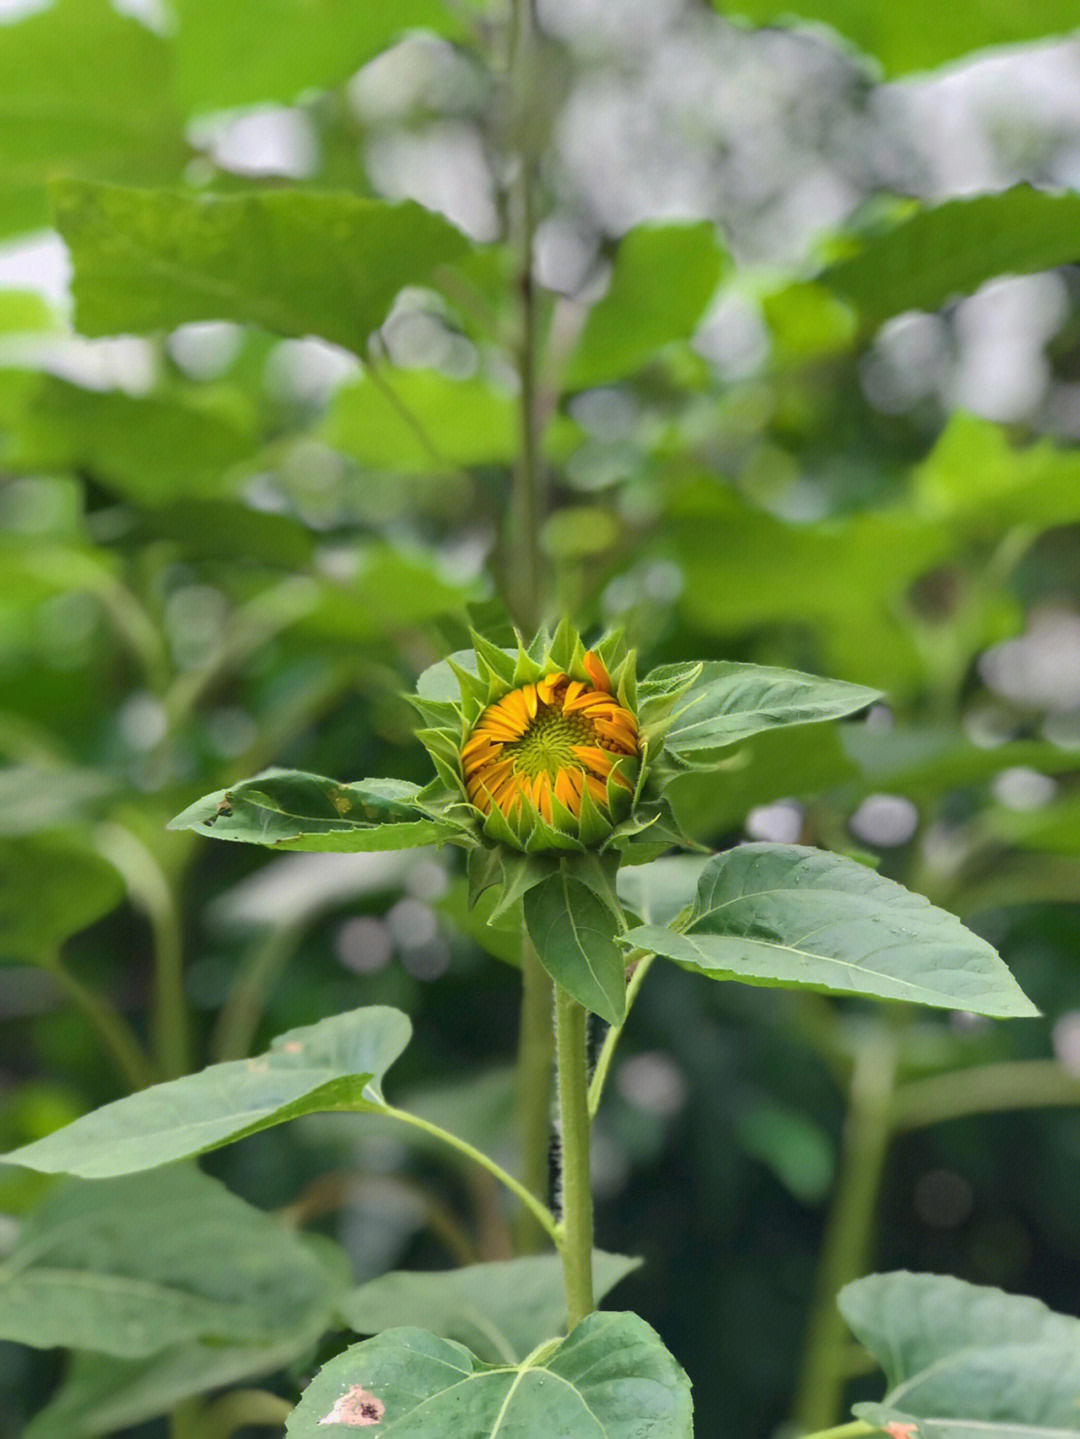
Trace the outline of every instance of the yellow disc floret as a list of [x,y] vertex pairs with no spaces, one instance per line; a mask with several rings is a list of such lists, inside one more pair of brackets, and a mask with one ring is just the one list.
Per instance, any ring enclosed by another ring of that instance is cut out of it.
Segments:
[[461,751],[462,770],[470,801],[485,815],[495,807],[511,820],[527,799],[550,825],[556,821],[555,801],[575,817],[580,817],[585,789],[602,813],[606,813],[609,780],[629,791],[633,784],[617,765],[621,757],[636,757],[639,752],[636,718],[613,696],[611,680],[600,658],[590,650],[584,657],[584,667],[592,685],[557,671],[513,690],[483,710]]

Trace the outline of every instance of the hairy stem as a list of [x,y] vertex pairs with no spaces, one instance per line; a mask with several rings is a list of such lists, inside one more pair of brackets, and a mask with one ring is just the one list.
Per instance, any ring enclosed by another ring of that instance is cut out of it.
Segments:
[[561,1181],[562,1188],[561,1245],[569,1326],[571,1330],[595,1309],[592,1269],[593,1235],[593,1207],[590,1182],[590,1121],[588,1098],[587,1012],[558,985],[556,989],[556,1038],[562,1164]]
[[[539,1198],[548,1194],[553,1064],[554,1058],[552,985],[527,934],[523,930],[522,953],[522,994],[516,1086],[516,1110],[521,1157],[522,1183]],[[530,1253],[542,1246],[543,1233],[528,1210],[522,1210],[515,1234],[518,1250]]]
[[837,1292],[848,1282],[863,1275],[870,1260],[878,1196],[892,1133],[891,1107],[894,1091],[897,1057],[896,1037],[887,1023],[873,1023],[857,1053],[851,1081],[837,1186],[828,1220],[811,1309],[807,1342],[792,1415],[799,1430],[814,1432],[835,1424],[847,1378],[847,1344],[845,1326],[836,1304]]

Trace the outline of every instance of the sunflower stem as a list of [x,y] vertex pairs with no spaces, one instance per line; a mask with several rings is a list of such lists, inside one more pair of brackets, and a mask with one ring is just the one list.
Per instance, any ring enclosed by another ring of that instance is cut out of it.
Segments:
[[[525,1187],[539,1198],[547,1197],[549,1185],[549,1155],[551,1136],[551,1107],[554,1049],[552,984],[527,933],[522,929],[522,999],[516,1087],[517,1117],[521,1150],[521,1175]],[[521,1252],[535,1251],[544,1244],[544,1232],[531,1212],[523,1207],[515,1227],[516,1245]]]
[[570,1331],[595,1309],[592,1268],[593,1240],[593,1207],[590,1182],[590,1119],[588,1101],[587,1012],[560,986],[556,985],[556,1043],[561,1143],[561,1190],[562,1204],[560,1249],[563,1265],[569,1327]]

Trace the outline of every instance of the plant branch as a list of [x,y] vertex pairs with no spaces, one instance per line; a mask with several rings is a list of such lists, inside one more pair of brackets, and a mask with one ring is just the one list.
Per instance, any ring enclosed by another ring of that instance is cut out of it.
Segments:
[[155,1082],[158,1077],[150,1060],[132,1028],[108,999],[85,985],[65,967],[57,954],[46,963],[45,967],[95,1029],[113,1060],[117,1069],[133,1090],[140,1090]]
[[1080,1105],[1080,1076],[1071,1074],[1052,1058],[1003,1062],[971,1067],[902,1084],[896,1089],[891,1106],[892,1127],[897,1131],[911,1130],[974,1114],[1063,1105]]
[[488,1156],[463,1139],[422,1118],[386,1104],[377,1111],[388,1117],[418,1129],[438,1139],[478,1164],[520,1199],[532,1213],[545,1231],[557,1245],[561,1245],[561,1235],[553,1213],[515,1178]]
[[568,1323],[571,1330],[595,1309],[592,1270],[593,1234],[593,1209],[590,1181],[590,1121],[588,1098],[587,1012],[560,987],[556,985],[556,1038],[562,1166],[562,1211],[560,1227],[563,1238],[561,1249],[566,1290]]
[[588,1107],[590,1119],[594,1118],[599,1108],[608,1072],[617,1046],[635,999],[656,956],[641,950],[634,950],[629,957],[628,968],[633,967],[627,986],[626,999],[626,1013],[622,1026],[609,1027],[600,1050],[588,1092]]
[[206,1405],[199,1415],[196,1427],[198,1439],[228,1439],[239,1430],[250,1428],[282,1428],[294,1407],[292,1403],[268,1391],[253,1389],[237,1389],[223,1395]]
[[129,828],[108,822],[99,826],[95,834],[96,846],[123,877],[132,903],[147,916],[153,937],[155,986],[151,1021],[154,1053],[164,1078],[175,1078],[187,1073],[189,1060],[188,1008],[183,976],[183,944],[180,919],[172,887],[167,876],[153,853]]
[[892,1132],[891,1107],[893,1100],[898,1048],[895,1034],[886,1021],[870,1023],[857,1051],[851,1081],[838,1180],[828,1220],[810,1314],[808,1337],[793,1410],[793,1421],[801,1429],[813,1432],[832,1425],[839,1409],[846,1380],[847,1346],[844,1322],[835,1302],[839,1289],[864,1273],[870,1258],[878,1196]]

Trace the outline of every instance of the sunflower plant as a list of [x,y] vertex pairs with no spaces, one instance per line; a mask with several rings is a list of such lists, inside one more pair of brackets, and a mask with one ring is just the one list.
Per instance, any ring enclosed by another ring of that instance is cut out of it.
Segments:
[[[667,791],[675,777],[728,764],[741,741],[770,728],[850,718],[880,698],[875,690],[786,670],[716,660],[663,666],[637,677],[635,655],[615,633],[589,644],[567,622],[507,646],[484,634],[420,675],[414,700],[436,774],[426,787],[385,779],[341,780],[273,769],[199,800],[172,823],[210,837],[294,850],[375,851],[444,844],[463,851],[471,899],[486,926],[519,933],[523,981],[555,1057],[532,1070],[545,1162],[550,1127],[558,1130],[559,1173],[553,1191],[536,1174],[514,1173],[464,1139],[386,1100],[382,1079],[411,1038],[408,1017],[385,1006],[362,1008],[280,1036],[260,1060],[225,1062],[124,1098],[7,1157],[22,1166],[113,1181],[187,1158],[300,1115],[327,1110],[377,1115],[423,1132],[495,1176],[550,1252],[443,1274],[410,1276],[394,1310],[414,1323],[383,1329],[356,1298],[339,1303],[340,1321],[376,1336],[346,1348],[319,1371],[287,1420],[288,1434],[316,1438],[337,1425],[414,1438],[493,1435],[512,1422],[515,1434],[687,1439],[693,1430],[689,1381],[655,1333],[633,1314],[597,1311],[597,1300],[634,1262],[595,1251],[589,1165],[591,1127],[628,1013],[657,956],[709,979],[914,1002],[1002,1017],[1036,1013],[995,951],[952,916],[853,858],[799,845],[749,843],[712,855],[685,837]],[[457,1315],[481,1314],[465,1345]],[[553,1118],[547,1092],[554,1069]]]

